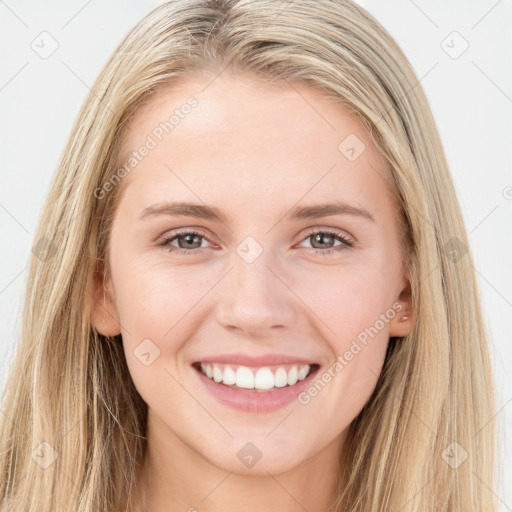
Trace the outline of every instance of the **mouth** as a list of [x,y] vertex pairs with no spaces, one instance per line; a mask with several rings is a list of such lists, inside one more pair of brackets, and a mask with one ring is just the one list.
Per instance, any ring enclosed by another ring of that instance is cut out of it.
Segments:
[[196,362],[191,365],[196,371],[211,380],[226,387],[246,392],[261,393],[266,393],[278,391],[280,389],[293,387],[299,382],[309,378],[318,371],[320,365],[315,363],[307,364],[284,364],[268,366],[254,367],[232,364],[209,362]]

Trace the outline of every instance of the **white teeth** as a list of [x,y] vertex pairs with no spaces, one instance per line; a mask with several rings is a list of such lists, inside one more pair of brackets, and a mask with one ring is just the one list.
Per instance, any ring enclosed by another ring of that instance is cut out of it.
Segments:
[[223,379],[223,383],[227,385],[232,385],[236,384],[236,377],[235,373],[231,367],[227,366],[226,366],[224,370]]
[[296,366],[293,366],[288,373],[287,381],[290,386],[295,385],[298,380],[298,371]]
[[310,365],[295,365],[291,366],[288,372],[283,366],[278,367],[275,373],[268,367],[260,367],[254,375],[253,370],[245,366],[237,366],[235,371],[233,367],[226,365],[222,366],[214,363],[201,363],[200,367],[203,374],[217,382],[221,382],[226,385],[247,389],[252,389],[264,391],[287,386],[292,386],[301,380],[305,379],[310,373]]
[[279,367],[275,374],[274,378],[275,380],[275,387],[283,387],[287,385],[288,384],[287,379],[287,375],[286,371],[283,367]]
[[308,374],[309,372],[309,367],[302,365],[298,372],[298,379],[299,381],[304,379]]
[[[236,373],[236,382],[235,382],[238,387],[250,389],[254,389],[254,376],[252,371],[248,368],[243,366],[239,366]],[[215,364],[212,366],[217,367]]]
[[215,382],[219,382],[223,380],[223,373],[217,365],[214,365],[213,368],[213,378]]
[[260,368],[256,373],[255,378],[254,387],[258,389],[270,389],[274,387],[274,376],[270,369],[266,368]]

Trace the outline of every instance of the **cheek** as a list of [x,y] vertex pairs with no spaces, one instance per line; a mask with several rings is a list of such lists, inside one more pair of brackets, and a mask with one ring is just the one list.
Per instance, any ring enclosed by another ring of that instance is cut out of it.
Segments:
[[137,358],[140,352],[158,353],[151,368],[180,366],[178,359],[182,358],[181,349],[194,334],[205,315],[205,307],[209,304],[208,293],[214,286],[216,282],[215,278],[207,279],[204,269],[200,272],[191,266],[171,267],[168,263],[147,258],[120,258],[116,270],[116,302],[122,327],[123,343],[129,367],[135,372],[139,372],[140,362]]
[[[354,266],[340,267],[338,271],[331,270],[330,274],[318,275],[311,275],[311,279],[302,279],[301,283],[296,285],[297,294],[301,297],[314,314],[321,320],[324,326],[322,330],[332,341],[333,348],[339,353],[344,350],[347,342],[361,335],[364,339],[364,332],[375,324],[377,320],[391,308],[393,297],[390,292],[393,288],[386,276],[391,274],[390,270],[381,273],[376,265],[365,264]],[[382,335],[386,337],[389,330],[389,324],[381,325],[379,321],[378,330],[383,331]]]
[[302,403],[307,402],[312,415],[318,417],[322,416],[330,418],[331,427],[333,434],[348,427],[351,422],[356,418],[370,398],[377,383],[385,356],[387,340],[375,339],[368,345],[357,350],[353,348],[349,351],[352,355],[348,358],[346,353],[337,357],[337,362],[317,378],[306,392],[306,395],[301,397]]
[[122,328],[123,343],[127,365],[136,387],[147,403],[156,405],[159,400],[167,400],[170,388],[176,396],[180,389],[165,370],[169,371],[179,378],[180,366],[177,360],[180,356],[180,350],[194,332],[194,324],[197,328],[199,308],[194,307],[209,288],[207,283],[201,284],[185,269],[171,269],[162,265],[146,261],[142,258],[137,261],[131,261],[117,267],[116,301]]
[[[341,269],[334,279],[332,276],[316,279],[314,288],[310,282],[309,292],[305,301],[320,320],[317,324],[332,356],[331,363],[317,378],[315,389],[311,389],[313,396],[321,390],[332,398],[327,407],[332,407],[333,417],[340,417],[341,424],[345,420],[356,416],[372,394],[381,371],[388,345],[390,323],[396,314],[392,306],[393,298],[389,291],[392,287],[389,282],[390,271],[381,274],[378,265],[367,264],[359,268],[355,267]],[[310,396],[318,405],[322,400]]]
[[140,332],[146,329],[162,337],[197,301],[207,284],[192,267],[173,267],[165,262],[164,258],[155,259],[152,255],[134,255],[130,257],[124,257],[121,253],[118,258],[115,276],[116,286],[116,301],[121,320],[125,320],[127,330],[132,326]]
[[[349,315],[350,311],[344,312],[345,321],[340,321],[335,325],[336,333],[325,337],[332,355],[331,361],[323,368],[300,398],[300,403],[305,405],[313,417],[322,416],[331,418],[331,429],[334,435],[337,430],[346,428],[359,413],[372,395],[382,370],[389,340],[388,325],[385,321],[379,319],[378,307],[374,304],[366,304],[369,308],[373,307],[375,315],[367,310],[366,315],[361,314],[358,309],[353,309],[353,317]],[[351,309],[348,302],[346,308]]]

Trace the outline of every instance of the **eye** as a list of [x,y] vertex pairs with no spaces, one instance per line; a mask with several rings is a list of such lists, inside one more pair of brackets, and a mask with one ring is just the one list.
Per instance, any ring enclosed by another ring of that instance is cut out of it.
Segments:
[[[168,247],[170,252],[174,252],[178,254],[182,254],[193,255],[202,252],[201,243],[201,239],[206,239],[205,234],[197,231],[182,231],[184,232],[172,233],[169,235],[164,235],[158,243],[159,246]],[[178,241],[178,246],[172,243]]]
[[[190,230],[188,231],[176,232],[164,235],[160,240],[157,245],[163,247],[167,247],[169,251],[177,254],[192,255],[200,253],[205,246],[202,245],[202,240],[207,240],[206,235],[199,231]],[[353,247],[353,242],[347,237],[338,232],[333,231],[326,229],[320,230],[317,228],[309,231],[303,242],[311,238],[315,254],[319,254],[326,255]],[[333,245],[336,241],[340,242],[337,246]]]
[[[314,249],[316,249],[315,254],[327,255],[332,253],[341,251],[353,247],[353,242],[347,237],[338,232],[327,230],[320,230],[317,228],[308,232],[307,237],[303,241],[310,239]],[[337,241],[341,243],[337,246],[330,245]]]

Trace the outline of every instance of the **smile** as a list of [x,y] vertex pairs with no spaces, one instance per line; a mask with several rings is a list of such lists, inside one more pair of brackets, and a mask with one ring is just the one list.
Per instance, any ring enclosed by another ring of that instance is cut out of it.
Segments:
[[229,387],[258,392],[273,391],[288,386],[294,386],[298,382],[304,380],[319,365],[313,364],[309,365],[287,364],[255,368],[246,366],[220,363],[195,363],[195,368],[207,377],[215,382],[223,384]]

